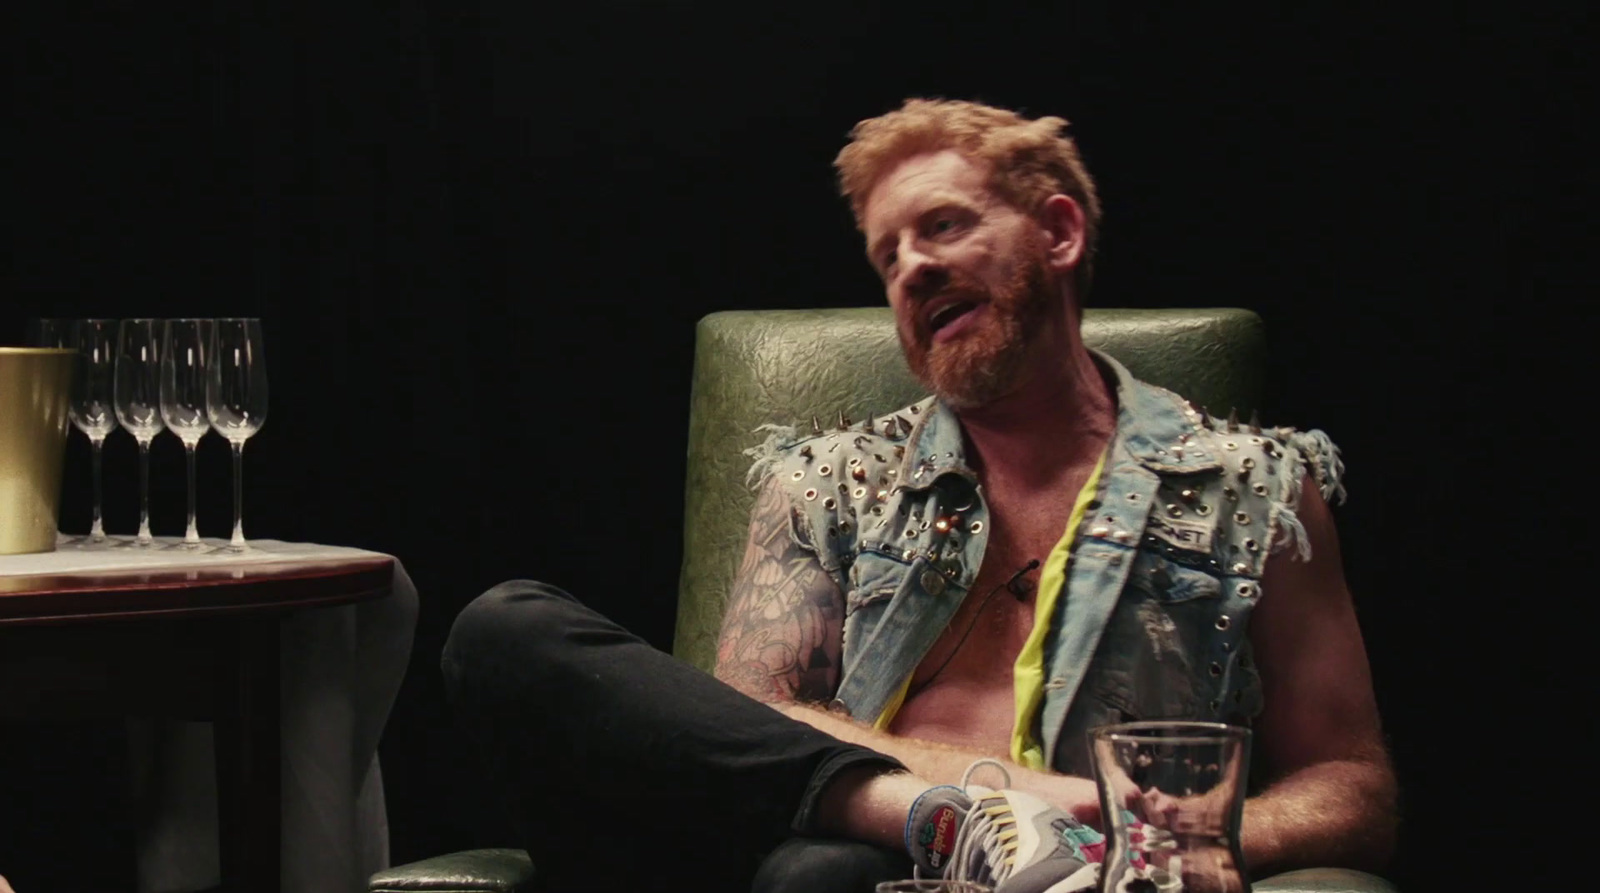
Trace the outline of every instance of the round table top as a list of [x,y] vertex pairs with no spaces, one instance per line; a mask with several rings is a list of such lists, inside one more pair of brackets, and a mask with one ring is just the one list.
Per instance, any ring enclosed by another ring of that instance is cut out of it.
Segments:
[[273,612],[350,603],[388,596],[392,583],[394,559],[371,553],[358,557],[228,563],[193,567],[137,568],[0,576],[0,628],[23,625],[54,625],[147,618],[181,619],[205,616]]

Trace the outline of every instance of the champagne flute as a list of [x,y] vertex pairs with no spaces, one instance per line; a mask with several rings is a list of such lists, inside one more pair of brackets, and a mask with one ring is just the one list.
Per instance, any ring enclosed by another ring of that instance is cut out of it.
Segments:
[[168,548],[194,550],[202,548],[196,520],[196,446],[210,428],[207,404],[207,359],[211,351],[212,321],[207,319],[175,319],[164,322],[162,341],[160,395],[161,413],[168,429],[182,441],[186,451],[188,520],[184,540]]
[[259,319],[215,319],[211,339],[212,349],[207,359],[207,411],[212,427],[230,442],[233,459],[234,522],[231,541],[224,549],[234,552],[248,551],[242,531],[242,452],[245,441],[259,431],[266,418],[268,391],[261,323]]
[[139,530],[132,546],[146,549],[153,544],[149,521],[149,451],[152,440],[164,428],[160,397],[161,346],[160,339],[160,321],[152,319],[128,319],[121,322],[118,332],[115,366],[115,412],[122,426],[134,436],[139,446],[140,510]]
[[102,517],[102,447],[105,438],[119,426],[114,410],[114,351],[117,324],[115,320],[87,319],[74,321],[70,343],[79,351],[72,384],[69,416],[74,426],[89,438],[91,444],[93,487],[93,519],[90,534],[72,542],[81,548],[96,548],[106,542]]

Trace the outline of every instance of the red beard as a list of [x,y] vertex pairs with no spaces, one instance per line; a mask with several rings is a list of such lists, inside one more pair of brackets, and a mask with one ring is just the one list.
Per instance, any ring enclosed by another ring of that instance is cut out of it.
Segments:
[[[904,304],[896,327],[909,368],[923,385],[955,409],[968,409],[986,404],[1011,392],[1021,381],[1032,342],[1042,327],[1052,303],[1060,300],[1052,276],[1042,257],[1020,265],[1011,281],[992,293],[963,272],[951,269],[946,288],[914,304]],[[949,341],[938,343],[920,310],[929,300],[955,294],[979,304],[984,318]]]

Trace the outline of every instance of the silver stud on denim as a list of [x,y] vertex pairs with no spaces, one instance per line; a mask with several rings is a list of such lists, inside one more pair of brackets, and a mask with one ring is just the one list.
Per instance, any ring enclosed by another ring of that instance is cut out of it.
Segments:
[[1176,504],[1167,504],[1166,509],[1169,516],[1178,517],[1183,514],[1183,510],[1181,506]]
[[1241,511],[1235,513],[1234,518],[1235,522],[1242,525],[1246,525],[1250,523],[1251,519],[1248,513]]
[[1129,493],[1126,498],[1130,502],[1138,502],[1139,498],[1140,498],[1138,493]]
[[974,534],[980,533],[984,527],[983,522],[980,520],[972,522],[969,526],[969,531]]
[[[1233,572],[1237,574],[1243,574],[1248,572],[1250,568],[1248,564],[1241,562],[1236,562],[1232,567]],[[1243,587],[1241,587],[1240,595],[1247,598],[1251,596],[1245,592]]]
[[804,494],[804,498],[809,501],[813,501],[817,498],[818,492],[815,488],[807,489]]
[[825,476],[830,476],[833,467],[825,462],[824,464],[820,465],[817,470],[820,475]]
[[831,496],[826,498],[823,502],[825,509],[833,510],[837,504],[836,500]]
[[858,487],[853,491],[852,496],[855,499],[861,499],[865,497],[867,492],[865,487]]
[[1246,550],[1252,553],[1259,552],[1260,546],[1256,540],[1252,539],[1246,539],[1244,542],[1244,546]]
[[1238,498],[1238,493],[1233,488],[1229,487],[1230,488],[1224,488],[1223,493],[1224,497],[1228,500],[1237,502]]
[[1240,467],[1242,471],[1248,471],[1255,468],[1256,464],[1253,458],[1248,456],[1241,460]]
[[1090,536],[1097,537],[1107,537],[1110,533],[1110,528],[1102,525],[1097,525],[1089,530]]
[[1199,499],[1199,492],[1193,489],[1185,489],[1180,492],[1180,497],[1184,502],[1192,504]]
[[913,539],[917,536],[917,529],[914,527],[908,527],[904,532],[904,538]]
[[1196,513],[1202,516],[1208,516],[1212,510],[1208,504],[1202,503],[1195,507]]
[[945,578],[935,571],[930,569],[923,572],[920,578],[921,587],[930,595],[937,596],[943,593],[946,587]]
[[1231,451],[1237,450],[1238,446],[1237,442],[1231,441],[1226,441],[1224,444],[1224,448]]
[[1222,670],[1220,663],[1212,662],[1209,667],[1210,674],[1214,677],[1220,677]]
[[791,476],[792,480],[798,481],[802,479],[805,474],[803,470],[796,470]]
[[1116,542],[1125,544],[1132,538],[1132,534],[1128,531],[1124,530],[1117,530],[1111,533],[1111,538]]
[[[1243,598],[1252,598],[1257,594],[1255,586],[1250,583],[1241,583],[1237,588],[1237,594]],[[1234,565],[1236,572],[1242,573],[1249,569],[1243,563]]]
[[878,516],[882,516],[884,510],[882,505],[873,505],[870,510],[871,514]]
[[1255,495],[1264,497],[1268,495],[1268,486],[1263,482],[1257,482],[1252,486],[1252,490],[1255,494]]
[[1228,629],[1231,625],[1231,619],[1226,615],[1220,615],[1215,623],[1216,629],[1224,631]]
[[867,477],[866,469],[858,465],[852,469],[851,474],[852,478],[858,481],[864,481]]
[[848,533],[852,527],[851,523],[848,521],[841,521],[839,526],[841,530]]

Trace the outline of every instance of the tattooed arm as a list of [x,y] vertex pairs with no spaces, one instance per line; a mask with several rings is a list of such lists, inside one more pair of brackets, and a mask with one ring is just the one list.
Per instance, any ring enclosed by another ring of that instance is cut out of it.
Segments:
[[781,485],[775,478],[762,488],[752,513],[747,546],[722,623],[715,676],[755,699],[771,704],[794,702],[826,702],[838,686],[844,611],[844,595],[813,554],[796,544],[790,534],[790,503]]

